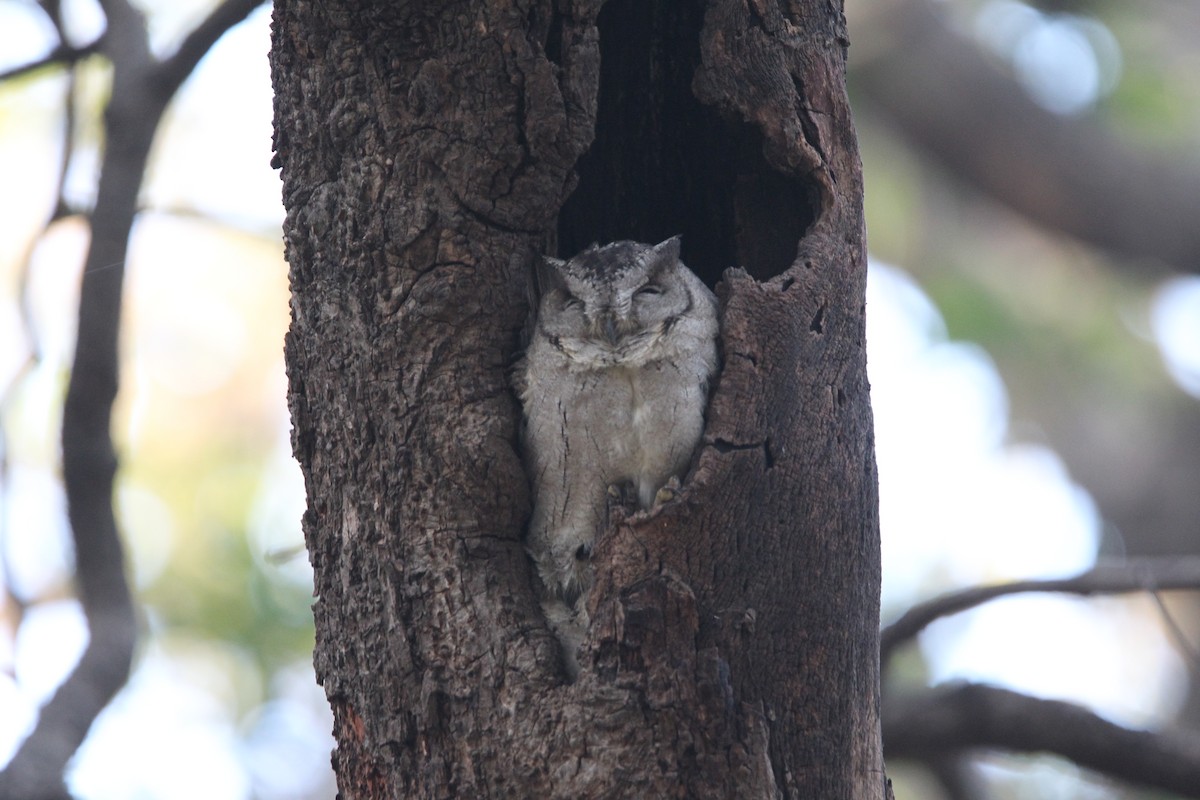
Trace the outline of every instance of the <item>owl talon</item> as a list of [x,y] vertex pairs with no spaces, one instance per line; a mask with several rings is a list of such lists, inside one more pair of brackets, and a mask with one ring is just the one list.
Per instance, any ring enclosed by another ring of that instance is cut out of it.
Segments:
[[664,504],[676,499],[681,489],[681,484],[677,476],[671,476],[665,484],[657,490],[654,501],[655,506]]
[[607,514],[609,522],[620,522],[633,513],[637,507],[637,498],[636,489],[630,480],[618,483],[610,484],[607,489]]

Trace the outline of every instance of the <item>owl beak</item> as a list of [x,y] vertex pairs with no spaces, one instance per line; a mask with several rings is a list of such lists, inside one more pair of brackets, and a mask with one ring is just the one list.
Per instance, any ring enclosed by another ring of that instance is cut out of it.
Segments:
[[604,335],[609,344],[615,346],[618,342],[620,336],[617,324],[617,319],[615,313],[609,311],[602,313],[601,324]]

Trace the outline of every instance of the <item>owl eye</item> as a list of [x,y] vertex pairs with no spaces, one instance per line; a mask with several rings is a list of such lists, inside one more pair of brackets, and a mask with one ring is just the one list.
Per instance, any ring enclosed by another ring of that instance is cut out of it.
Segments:
[[651,284],[646,284],[637,290],[635,294],[638,296],[654,296],[662,294],[662,290],[659,286]]
[[581,300],[573,296],[567,295],[564,300],[562,306],[563,310],[582,308],[583,304]]

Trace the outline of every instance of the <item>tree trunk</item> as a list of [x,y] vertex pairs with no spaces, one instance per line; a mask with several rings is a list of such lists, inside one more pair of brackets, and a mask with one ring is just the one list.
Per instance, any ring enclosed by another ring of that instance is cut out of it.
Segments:
[[[286,347],[295,445],[310,497],[304,527],[316,578],[316,666],[336,719],[334,764],[343,797],[695,798],[862,798],[886,796],[879,739],[877,642],[879,567],[875,476],[864,345],[864,245],[861,174],[844,90],[845,20],[832,4],[812,1],[553,0],[321,1],[277,0],[273,37],[277,159],[283,171],[294,316]],[[508,379],[526,315],[534,254],[620,238],[654,241],[682,232],[684,258],[722,300],[722,372],[712,393],[704,442],[677,501],[615,523],[596,545],[591,627],[577,683],[565,681],[557,644],[540,615],[522,539],[530,498],[517,446],[518,407]]]

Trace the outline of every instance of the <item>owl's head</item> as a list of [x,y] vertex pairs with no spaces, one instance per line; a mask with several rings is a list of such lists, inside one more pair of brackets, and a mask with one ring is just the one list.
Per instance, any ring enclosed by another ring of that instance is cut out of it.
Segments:
[[644,362],[677,320],[692,309],[693,298],[688,286],[686,268],[679,259],[680,239],[677,235],[655,246],[620,240],[603,246],[593,245],[568,261],[544,258],[537,271],[540,300],[538,316],[539,328],[559,350],[582,365],[599,366]]

